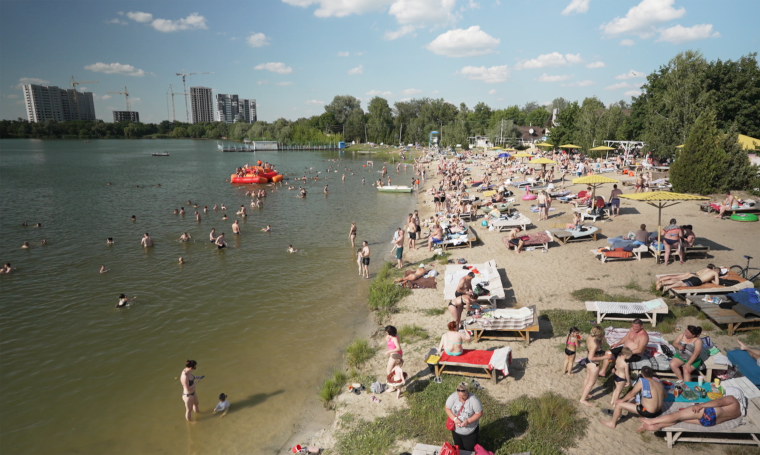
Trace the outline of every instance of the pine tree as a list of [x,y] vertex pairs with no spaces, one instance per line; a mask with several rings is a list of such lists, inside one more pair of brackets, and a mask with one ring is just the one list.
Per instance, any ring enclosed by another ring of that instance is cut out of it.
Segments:
[[758,167],[750,162],[747,151],[746,152],[738,141],[737,123],[733,123],[728,133],[722,139],[720,145],[722,149],[726,151],[726,169],[721,189],[730,190],[744,190],[749,188],[754,178],[758,173]]
[[717,128],[715,111],[709,110],[699,115],[692,128],[681,151],[676,154],[676,158],[670,170],[670,181],[675,191],[688,193],[711,194],[723,190],[727,165],[727,158],[726,153],[721,146],[721,134]]

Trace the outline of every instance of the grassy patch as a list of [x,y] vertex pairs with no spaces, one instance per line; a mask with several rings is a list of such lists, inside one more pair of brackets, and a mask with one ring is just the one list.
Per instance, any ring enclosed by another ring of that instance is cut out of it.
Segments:
[[744,338],[743,342],[746,344],[754,346],[760,344],[760,331],[756,330],[751,330],[753,331],[748,331],[746,336]]
[[411,290],[402,288],[393,283],[393,278],[396,270],[390,262],[385,262],[376,276],[372,281],[369,288],[369,308],[377,312],[379,317],[381,318],[397,311],[396,304],[404,297],[411,294]]
[[[480,444],[500,455],[529,450],[536,454],[561,454],[563,449],[574,446],[576,440],[586,434],[587,420],[579,417],[574,402],[549,392],[537,398],[521,397],[505,405],[496,401],[483,389],[476,393],[486,411],[480,422]],[[450,433],[444,426],[445,419],[444,404],[461,378],[445,376],[441,385],[422,380],[416,390],[408,392],[407,397],[409,408],[400,410],[391,415],[369,422],[364,421],[356,422],[338,435],[335,452],[346,455],[381,455],[390,454],[395,442],[402,439],[413,439],[422,443],[439,445],[441,441],[450,440]],[[513,439],[522,435],[521,440]]]
[[756,447],[745,446],[741,446],[735,445],[737,446],[729,446],[724,449],[725,455],[760,455],[760,448]]
[[422,313],[428,316],[438,316],[443,314],[447,311],[446,308],[429,308],[431,309],[427,309],[421,310]]
[[330,409],[334,406],[333,400],[340,392],[348,379],[347,375],[341,371],[336,370],[331,377],[326,379],[319,388],[318,395],[324,406]]
[[436,254],[433,256],[433,260],[437,260],[440,265],[444,265],[448,264],[449,259],[451,255],[451,253],[447,252],[443,252],[440,254]]
[[645,290],[644,289],[640,287],[638,283],[632,278],[631,279],[624,287],[625,289],[639,291],[643,292]]
[[597,301],[620,302],[637,302],[641,299],[620,295],[610,295],[601,289],[595,288],[584,288],[571,292],[571,294],[576,300],[584,302],[587,301]]
[[[572,310],[552,309],[550,310],[543,310],[540,318],[545,320],[551,323],[552,333],[553,336],[564,336],[568,334],[570,328],[574,326],[579,328],[580,332],[587,333],[596,325],[595,316],[590,312],[583,310]],[[630,322],[620,321],[604,321],[601,325],[605,327],[609,326],[618,327],[630,327]]]
[[423,328],[415,324],[411,325],[404,325],[398,329],[398,335],[400,339],[404,339],[408,343],[412,342],[409,340],[424,339],[430,338],[427,331]]
[[346,357],[349,367],[354,368],[359,368],[374,356],[376,352],[375,348],[370,347],[368,340],[359,338],[355,340],[351,343],[350,343],[346,349]]
[[715,327],[713,324],[707,321],[700,323],[700,327],[701,327],[703,331],[710,331],[714,329]]
[[686,317],[696,317],[698,318],[700,314],[704,314],[695,306],[691,305],[678,307],[674,306],[670,306],[670,312],[676,319]]

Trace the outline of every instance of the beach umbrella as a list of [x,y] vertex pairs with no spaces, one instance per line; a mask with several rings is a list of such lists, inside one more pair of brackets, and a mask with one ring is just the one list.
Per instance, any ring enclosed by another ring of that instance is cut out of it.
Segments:
[[547,142],[542,143],[536,144],[537,147],[554,147],[554,145]]
[[565,145],[560,145],[560,148],[573,149],[578,149],[582,147],[576,145],[570,144],[563,144]]
[[523,151],[512,156],[515,158],[529,158],[533,157],[533,155],[529,153]]
[[510,154],[508,153],[501,153],[496,157],[501,158],[509,158],[510,156]]
[[658,249],[661,242],[661,232],[662,228],[661,215],[662,209],[678,204],[684,201],[709,200],[709,198],[690,194],[659,191],[653,192],[623,194],[619,197],[637,201],[644,202],[658,209]]
[[584,184],[592,186],[592,197],[595,201],[595,192],[596,188],[604,184],[609,183],[621,183],[617,180],[599,175],[592,175],[590,176],[586,176],[573,179],[573,184]]
[[680,145],[679,145],[674,148],[682,148],[686,145],[684,144]]
[[612,151],[617,149],[611,147],[605,146],[597,146],[599,147],[595,147],[588,150],[593,151]]
[[537,164],[546,165],[548,164],[554,165],[558,164],[554,161],[550,159],[546,158],[539,158],[534,160],[533,161],[532,159],[531,164]]

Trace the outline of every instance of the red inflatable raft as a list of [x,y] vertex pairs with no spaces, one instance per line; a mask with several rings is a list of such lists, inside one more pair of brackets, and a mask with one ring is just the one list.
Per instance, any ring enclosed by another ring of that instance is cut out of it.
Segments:
[[231,175],[230,180],[232,184],[265,184],[271,182],[278,182],[283,180],[283,176],[272,169],[266,168],[266,169],[259,166],[252,166],[252,167],[244,169],[245,174],[242,176],[235,174]]

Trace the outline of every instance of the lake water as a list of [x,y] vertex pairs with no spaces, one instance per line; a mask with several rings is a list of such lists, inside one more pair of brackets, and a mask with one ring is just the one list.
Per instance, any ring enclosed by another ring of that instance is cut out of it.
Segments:
[[[307,407],[313,409],[318,384],[341,360],[341,349],[366,325],[368,280],[359,279],[354,250],[347,237],[351,220],[358,223],[357,243],[366,238],[373,248],[374,267],[388,251],[392,230],[414,206],[412,196],[399,194],[379,194],[372,184],[380,167],[362,168],[363,159],[335,152],[219,153],[213,141],[167,140],[114,140],[72,141],[0,140],[0,263],[10,262],[17,271],[0,279],[0,453],[142,454],[273,453],[285,443]],[[245,187],[225,183],[236,167],[259,159],[273,163],[281,173],[301,175],[311,166],[322,178],[330,165],[340,171],[305,185],[310,195],[304,200],[284,187],[270,194],[261,210],[251,209],[241,222],[242,236],[232,236],[230,226],[241,203],[250,206]],[[187,358],[199,361],[195,374],[207,376],[197,388],[202,413],[198,422],[185,423],[179,376]],[[221,392],[228,394],[232,411],[223,419],[211,413]],[[219,250],[207,241],[211,227],[226,233],[229,249]],[[114,309],[119,293],[139,296],[135,304],[126,310]],[[143,232],[149,232],[157,245],[144,251],[139,245]],[[210,208],[223,202],[227,206],[228,222]],[[394,183],[406,184],[412,177],[412,170],[394,176]],[[197,223],[188,200],[198,202],[203,221]],[[193,243],[176,241],[184,231],[193,236]],[[170,151],[170,157],[151,157],[154,151]],[[183,217],[171,213],[183,205],[188,213]],[[106,275],[97,273],[102,263],[111,269]],[[324,183],[330,183],[329,197],[321,193]],[[31,250],[19,249],[24,240],[32,244]],[[302,252],[287,254],[288,243]],[[106,237],[114,237],[115,245],[106,245]],[[259,232],[268,223],[272,233]],[[344,157],[338,164],[326,160]]]

